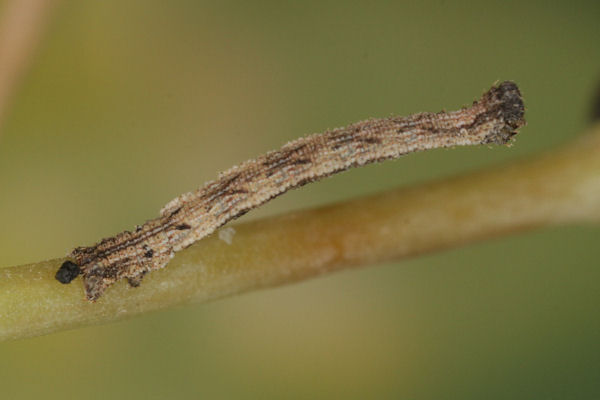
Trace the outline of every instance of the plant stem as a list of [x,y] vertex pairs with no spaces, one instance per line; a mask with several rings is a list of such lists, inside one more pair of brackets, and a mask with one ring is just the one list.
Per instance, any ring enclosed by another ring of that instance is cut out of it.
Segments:
[[551,225],[600,221],[600,125],[596,125],[591,133],[564,147],[536,157],[446,180],[392,191],[311,210],[305,210],[228,227],[182,251],[178,252],[166,268],[149,274],[139,288],[130,288],[123,280],[113,287],[96,304],[85,301],[80,279],[63,286],[53,278],[64,258],[27,265],[0,269],[0,340],[28,337],[67,329],[119,320],[150,311],[188,303],[198,303],[259,288],[277,286],[344,269],[404,258],[463,245],[493,237]]

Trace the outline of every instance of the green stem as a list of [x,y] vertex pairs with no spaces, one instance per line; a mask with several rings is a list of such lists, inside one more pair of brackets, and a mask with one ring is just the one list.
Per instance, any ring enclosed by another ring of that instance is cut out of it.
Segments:
[[311,210],[292,212],[284,215],[236,225],[213,235],[178,253],[166,268],[149,274],[139,288],[129,288],[125,282],[119,282],[96,303],[85,302],[80,278],[64,286],[53,278],[63,259],[0,269],[0,339],[4,340],[34,336],[67,329],[119,320],[147,312],[182,304],[198,303],[259,288],[276,286],[347,268],[400,259],[462,245],[492,237],[555,224],[600,221],[600,124],[591,133],[565,147],[537,157],[447,180],[388,192]]

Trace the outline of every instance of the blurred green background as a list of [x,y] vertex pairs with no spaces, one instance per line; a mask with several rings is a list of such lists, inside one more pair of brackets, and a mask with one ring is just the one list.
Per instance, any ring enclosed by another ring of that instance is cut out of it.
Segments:
[[[470,103],[497,80],[512,79],[519,83],[526,101],[528,123],[512,148],[438,150],[355,170],[291,192],[243,218],[248,219],[355,197],[395,187],[444,177],[531,154],[566,142],[586,129],[592,96],[600,79],[600,4],[596,1],[424,1],[412,3],[377,1],[256,2],[144,1],[69,1],[59,2],[0,130],[0,266],[9,266],[63,256],[75,245],[89,244],[155,216],[166,201],[215,177],[217,172],[301,136],[370,117],[454,109]],[[521,234],[405,262],[345,272],[291,286],[247,294],[213,303],[170,310],[122,322],[0,344],[0,391],[3,399],[124,398],[356,399],[373,398],[438,399],[600,399],[599,227],[571,227]]]

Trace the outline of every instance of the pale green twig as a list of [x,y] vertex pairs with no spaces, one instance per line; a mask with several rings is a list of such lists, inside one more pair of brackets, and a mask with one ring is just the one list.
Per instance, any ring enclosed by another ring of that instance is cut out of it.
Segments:
[[180,304],[202,302],[263,287],[276,286],[347,268],[403,258],[457,246],[499,235],[556,224],[600,221],[600,124],[589,134],[565,147],[538,157],[443,181],[389,192],[316,209],[296,212],[239,225],[205,239],[178,253],[166,268],[149,274],[139,288],[130,288],[123,281],[113,287],[95,304],[85,301],[81,280],[63,286],[54,279],[55,272],[64,260],[60,259],[21,266],[0,269],[0,338],[5,340],[40,335],[60,330],[113,321]]

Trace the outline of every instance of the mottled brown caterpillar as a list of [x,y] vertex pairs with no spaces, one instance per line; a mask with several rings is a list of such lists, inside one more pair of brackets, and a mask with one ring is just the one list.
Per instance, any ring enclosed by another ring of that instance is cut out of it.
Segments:
[[125,277],[131,286],[138,286],[146,273],[164,267],[176,252],[209,235],[219,227],[289,190],[351,168],[398,157],[408,153],[435,148],[484,144],[507,144],[524,123],[524,107],[520,92],[515,83],[507,81],[494,86],[470,107],[451,112],[422,113],[409,116],[365,120],[348,126],[301,138],[285,144],[282,148],[229,169],[198,190],[181,195],[170,202],[161,210],[159,217],[148,221],[131,232],[126,231],[88,247],[77,247],[69,255],[70,260],[63,263],[55,277],[62,283],[68,283],[81,274],[84,282],[86,298],[95,302],[110,285]]

